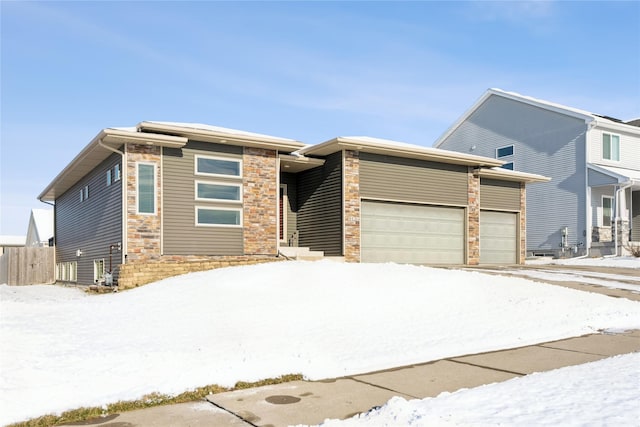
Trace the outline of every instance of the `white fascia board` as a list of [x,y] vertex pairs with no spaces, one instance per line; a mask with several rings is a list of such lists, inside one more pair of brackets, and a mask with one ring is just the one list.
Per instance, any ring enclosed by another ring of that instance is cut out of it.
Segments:
[[478,171],[478,175],[481,177],[491,178],[501,180],[513,181],[530,183],[541,182],[548,182],[552,178],[541,175],[510,170],[499,168],[482,168]]
[[425,160],[453,164],[472,166],[485,166],[489,167],[500,166],[505,163],[499,160],[481,156],[472,155],[429,147],[416,146],[395,141],[375,139],[366,137],[362,138],[354,137],[338,137],[314,146],[306,147],[298,152],[307,155],[317,155],[324,156],[345,149],[392,156]]
[[232,145],[281,150],[292,151],[298,150],[306,145],[299,141],[266,135],[228,129],[205,125],[182,123],[143,121],[136,126],[139,131],[146,130],[152,132],[165,132],[182,135],[191,139]]

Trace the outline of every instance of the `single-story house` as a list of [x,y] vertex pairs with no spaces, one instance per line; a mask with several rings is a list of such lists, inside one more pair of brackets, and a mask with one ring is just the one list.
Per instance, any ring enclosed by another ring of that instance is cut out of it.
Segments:
[[111,273],[121,286],[128,287],[184,271],[184,264],[190,269],[276,259],[287,246],[303,247],[352,262],[393,262],[439,265],[524,262],[526,234],[525,183],[544,181],[544,176],[501,169],[503,160],[364,137],[340,137],[312,146],[294,140],[199,124],[143,121],[133,128],[109,128],[102,130],[38,196],[41,201],[54,203],[58,280],[90,284]]

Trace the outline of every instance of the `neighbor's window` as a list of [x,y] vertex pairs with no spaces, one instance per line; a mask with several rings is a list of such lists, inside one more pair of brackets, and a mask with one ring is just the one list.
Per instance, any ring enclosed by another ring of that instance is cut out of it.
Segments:
[[94,261],[94,281],[96,281],[100,279],[104,276],[105,270],[105,266],[104,259],[97,259],[95,260]]
[[115,164],[113,170],[113,181],[119,181],[121,178],[120,164]]
[[610,227],[612,223],[612,217],[613,197],[603,196],[602,199],[602,225],[605,227]]
[[89,187],[88,185],[81,189],[80,192],[80,200],[81,202],[88,199],[89,197]]
[[199,156],[195,156],[195,169],[196,174],[213,175],[231,177],[240,177],[242,168],[241,165],[241,160]]
[[241,201],[241,184],[232,184],[212,183],[196,181],[196,199],[201,200],[230,201],[238,202]]
[[509,162],[502,165],[501,168],[510,170],[514,170],[514,164],[513,162]]
[[137,163],[137,182],[138,186],[137,199],[137,211],[141,214],[156,214],[155,200],[156,198],[155,189],[155,171],[156,167],[155,164],[141,163]]
[[112,170],[110,169],[109,168],[106,172],[106,182],[107,186],[110,186],[112,183]]
[[196,225],[215,226],[242,226],[242,212],[240,208],[236,209],[210,208],[196,207]]
[[513,144],[508,146],[499,148],[496,149],[496,158],[500,158],[504,157],[511,156],[514,154],[514,148]]
[[602,153],[603,159],[616,161],[620,161],[620,154],[619,152],[620,148],[619,139],[619,135],[615,135],[607,133],[603,133],[603,142],[602,146],[603,148]]

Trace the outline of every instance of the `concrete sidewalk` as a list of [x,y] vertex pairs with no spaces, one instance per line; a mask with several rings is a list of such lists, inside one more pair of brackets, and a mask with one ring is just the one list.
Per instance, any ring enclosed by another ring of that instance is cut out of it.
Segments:
[[198,402],[154,408],[124,413],[76,425],[98,425],[114,427],[151,426],[161,427],[178,426],[271,426],[275,427],[302,424],[318,424],[329,418],[347,418],[384,404],[393,396],[400,396],[407,399],[433,397],[439,394],[506,380],[515,377],[593,361],[616,355],[640,351],[640,329],[617,334],[595,334],[513,349],[456,357],[384,371],[314,382],[300,381],[212,395],[207,397],[208,402]]

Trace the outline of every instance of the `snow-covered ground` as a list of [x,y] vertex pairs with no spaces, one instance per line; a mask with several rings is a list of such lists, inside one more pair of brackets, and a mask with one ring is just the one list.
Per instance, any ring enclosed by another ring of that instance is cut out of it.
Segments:
[[216,270],[180,276],[118,294],[88,295],[77,289],[51,286],[10,287],[0,284],[0,406],[0,425],[48,413],[56,413],[81,406],[97,406],[124,399],[135,399],[151,392],[174,394],[205,384],[233,385],[238,381],[250,381],[292,373],[301,373],[310,380],[341,376],[461,355],[521,346],[590,333],[604,329],[640,329],[640,303],[514,278],[480,273],[391,264],[346,264],[327,262],[286,262]]
[[445,426],[606,426],[637,426],[640,419],[640,353],[633,353],[581,365],[568,367],[542,373],[538,373],[507,381],[449,393],[444,393],[434,398],[408,401],[400,397],[395,397],[379,409],[343,421],[337,420],[324,421],[323,427],[401,426],[422,427]]
[[526,261],[526,265],[536,265],[553,264],[557,265],[596,266],[606,267],[625,268],[640,269],[640,258],[636,257],[629,256],[625,257],[613,257],[591,258],[585,257],[561,259],[554,259],[543,257],[539,259],[530,259]]

